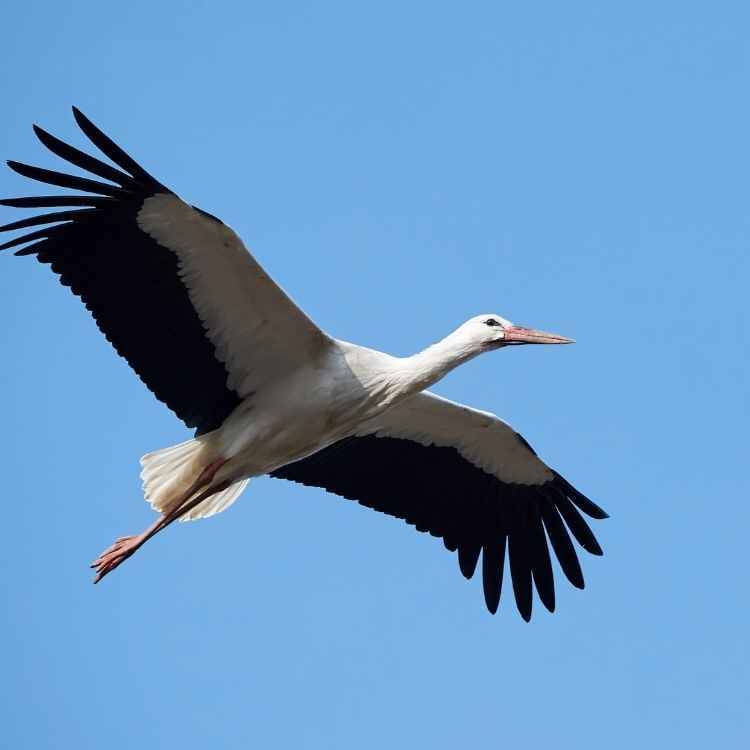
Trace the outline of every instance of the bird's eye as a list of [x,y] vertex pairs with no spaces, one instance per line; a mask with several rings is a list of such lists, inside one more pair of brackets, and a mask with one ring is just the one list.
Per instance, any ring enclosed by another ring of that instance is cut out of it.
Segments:
[[501,324],[496,319],[490,318],[483,322],[488,326],[500,326]]

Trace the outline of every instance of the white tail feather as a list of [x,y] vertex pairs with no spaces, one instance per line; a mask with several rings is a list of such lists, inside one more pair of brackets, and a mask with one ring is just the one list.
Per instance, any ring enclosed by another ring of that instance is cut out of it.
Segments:
[[193,439],[167,448],[145,454],[140,461],[142,467],[141,476],[145,498],[156,512],[169,512],[173,503],[179,500],[189,488],[199,474],[202,467],[206,462],[201,460],[204,446],[197,440]]
[[[214,457],[205,442],[198,439],[192,439],[176,445],[146,454],[141,459],[143,487],[145,497],[155,511],[165,513],[173,509],[176,503],[182,500],[200,473]],[[245,488],[249,480],[243,480],[233,484],[224,490],[208,498],[183,516],[181,520],[194,520],[210,516],[223,511],[233,503]]]
[[180,517],[180,521],[187,521],[196,520],[209,517],[223,511],[231,505],[239,496],[243,491],[250,480],[245,479],[231,485],[223,491],[211,496],[184,515]]

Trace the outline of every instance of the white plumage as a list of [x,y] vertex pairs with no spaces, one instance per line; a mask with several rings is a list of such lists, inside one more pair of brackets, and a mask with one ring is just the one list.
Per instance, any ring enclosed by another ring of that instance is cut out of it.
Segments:
[[98,581],[172,521],[202,518],[226,510],[240,495],[252,477],[265,474],[323,488],[404,520],[443,539],[447,548],[457,552],[462,573],[471,578],[481,555],[485,600],[492,613],[499,604],[506,552],[517,606],[525,620],[531,616],[533,586],[547,609],[555,609],[554,587],[548,542],[570,582],[582,589],[584,581],[569,533],[591,554],[602,553],[580,511],[600,519],[607,515],[540,460],[525,440],[496,416],[445,400],[426,391],[450,370],[482,352],[518,344],[571,342],[563,337],[520,327],[492,313],[476,316],[442,340],[412,357],[399,358],[335,339],[319,329],[257,263],[233,231],[216,218],[187,204],[144,170],[75,108],[78,126],[117,168],[74,148],[36,127],[37,136],[53,153],[108,182],[101,182],[8,161],[10,167],[24,176],[85,194],[5,199],[0,203],[17,207],[76,207],[11,222],[0,231],[47,225],[0,245],[46,262],[87,305],[105,335],[159,399],[197,432],[192,440],[145,455],[141,460],[144,495],[161,517],[141,535],[120,539],[94,562]]
[[380,436],[411,440],[425,446],[451,447],[473,465],[509,484],[536,485],[551,481],[554,475],[526,445],[509,425],[493,414],[476,410],[448,400],[429,392],[421,392],[359,427],[356,434],[361,435],[373,434]]

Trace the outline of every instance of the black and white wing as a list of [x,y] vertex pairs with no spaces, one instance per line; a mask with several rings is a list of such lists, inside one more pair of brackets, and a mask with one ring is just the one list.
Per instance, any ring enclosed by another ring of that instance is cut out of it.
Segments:
[[216,429],[242,400],[289,369],[296,367],[328,345],[330,340],[263,270],[231,229],[214,217],[187,204],[148,173],[74,107],[74,116],[82,131],[118,169],[75,148],[35,126],[37,136],[49,151],[106,182],[8,161],[9,168],[32,180],[74,190],[85,194],[3,199],[2,206],[63,209],[6,224],[0,232],[40,227],[0,245],[0,250],[21,246],[16,255],[36,255],[40,262],[49,264],[93,314],[99,328],[159,400],[163,401],[189,426],[201,433]]
[[582,572],[570,535],[589,553],[600,556],[603,552],[580,512],[601,520],[608,515],[542,461],[526,441],[501,419],[425,392],[410,398],[363,426],[357,433],[309,457],[276,470],[271,476],[319,487],[406,521],[418,529],[442,538],[449,551],[458,551],[459,568],[468,579],[474,574],[481,552],[485,602],[493,614],[499,605],[506,553],[517,607],[525,621],[531,618],[533,586],[549,612],[555,609],[555,591],[548,540],[567,579],[578,588],[585,587]]

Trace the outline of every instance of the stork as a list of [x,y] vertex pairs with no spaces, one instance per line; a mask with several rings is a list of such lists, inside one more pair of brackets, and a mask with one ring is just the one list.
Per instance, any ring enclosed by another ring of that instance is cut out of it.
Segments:
[[496,314],[476,315],[439,342],[410,357],[397,357],[337,339],[320,329],[264,271],[234,231],[215,217],[187,203],[140,166],[75,107],[72,111],[79,128],[112,164],[89,155],[34,125],[36,136],[52,153],[99,179],[90,179],[8,160],[8,167],[31,180],[78,191],[74,194],[2,199],[4,207],[58,209],[5,224],[0,231],[36,228],[0,245],[45,262],[88,308],[101,331],[159,400],[165,403],[196,435],[188,441],[143,455],[141,460],[144,495],[159,518],[141,534],[120,538],[93,562],[96,584],[173,521],[205,518],[225,510],[240,496],[251,478],[264,475],[318,487],[395,517],[439,538],[457,555],[461,573],[471,579],[480,559],[486,607],[494,614],[499,606],[506,556],[517,608],[526,622],[531,618],[533,588],[548,611],[555,611],[555,592],[549,542],[566,577],[578,589],[585,583],[570,533],[589,554],[603,553],[581,512],[599,520],[608,515],[541,460],[529,443],[498,417],[439,397],[427,390],[454,368],[482,353],[517,345],[573,343],[563,336],[519,326]]

